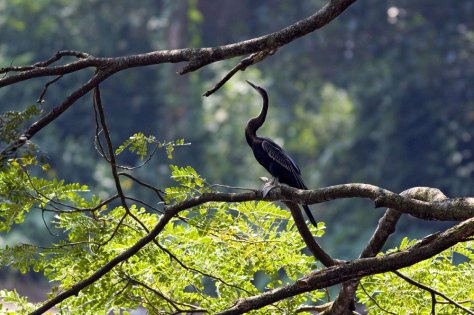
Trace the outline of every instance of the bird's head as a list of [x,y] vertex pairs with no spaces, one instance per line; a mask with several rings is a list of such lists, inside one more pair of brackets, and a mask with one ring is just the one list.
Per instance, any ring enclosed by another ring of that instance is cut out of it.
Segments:
[[268,102],[268,96],[266,91],[262,87],[258,86],[247,80],[245,81],[260,94],[264,102]]
[[260,92],[262,90],[264,90],[259,86],[258,86],[247,80],[246,81],[251,87]]

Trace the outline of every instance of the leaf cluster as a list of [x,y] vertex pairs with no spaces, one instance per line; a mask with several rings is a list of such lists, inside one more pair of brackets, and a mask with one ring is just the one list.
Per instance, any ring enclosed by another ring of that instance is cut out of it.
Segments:
[[[474,244],[471,240],[457,245],[431,258],[399,271],[413,280],[447,296],[451,299],[460,303],[468,309],[473,309],[474,305]],[[384,273],[363,278],[357,294],[360,303],[366,306],[370,314],[432,314],[433,306],[433,299],[431,293],[413,285],[393,273]],[[460,314],[460,309],[440,296],[436,294],[435,314]],[[394,250],[401,250],[415,242],[404,238],[399,248]]]
[[148,154],[150,145],[155,145],[157,149],[165,148],[167,156],[171,160],[175,145],[176,146],[186,145],[183,139],[179,139],[175,141],[171,142],[161,142],[157,141],[155,136],[151,135],[146,137],[143,133],[139,132],[129,137],[125,142],[116,149],[115,154],[117,155],[121,153],[127,149],[131,152],[136,154],[143,160]]
[[55,179],[49,180],[39,177],[32,176],[30,172],[31,167],[41,171],[45,171],[49,169],[49,165],[44,164],[39,168],[38,163],[34,157],[26,154],[25,157],[9,160],[0,173],[0,231],[9,231],[13,224],[19,224],[23,222],[25,218],[25,214],[34,208],[44,209],[50,206],[54,208],[58,206],[67,207],[69,203],[74,207],[86,207],[90,205],[77,193],[88,191],[88,187],[77,183],[65,184],[64,181]]
[[[157,239],[78,294],[62,303],[60,307],[64,314],[105,314],[144,307],[152,314],[172,313],[181,310],[204,309],[212,313],[229,307],[236,299],[256,294],[261,291],[294,282],[298,278],[316,268],[314,259],[304,251],[305,246],[291,220],[291,214],[271,203],[260,201],[231,204],[223,203],[210,203],[186,210],[167,224]],[[55,216],[54,227],[68,237],[48,248],[42,248],[25,244],[4,248],[0,255],[0,262],[25,272],[29,270],[41,271],[56,285],[49,297],[70,288],[76,283],[86,278],[118,254],[126,250],[157,224],[162,215],[132,204],[128,210],[121,206],[105,206],[89,211],[61,211]],[[28,177],[21,166],[10,166],[17,176],[25,176],[22,189],[37,193],[31,202],[46,205],[53,199],[67,202],[78,209],[96,206],[101,201],[95,197],[88,201],[77,195],[86,188],[80,185]],[[203,180],[192,167],[171,166],[172,177],[179,185],[174,189],[167,190],[169,202],[177,202],[208,190]],[[280,302],[260,311],[259,314],[292,314],[299,305],[308,301],[315,301],[324,297],[323,292],[313,292]],[[324,234],[324,224],[312,229],[318,237]],[[30,187],[32,182],[38,193]],[[14,296],[13,291],[4,294]]]

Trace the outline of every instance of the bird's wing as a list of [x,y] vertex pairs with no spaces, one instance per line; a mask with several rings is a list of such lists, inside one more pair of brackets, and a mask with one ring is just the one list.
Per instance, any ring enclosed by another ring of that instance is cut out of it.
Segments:
[[289,154],[286,152],[277,144],[270,139],[264,138],[262,145],[263,150],[276,162],[283,167],[293,174],[294,177],[298,183],[300,187],[295,188],[307,189],[301,177],[301,172],[299,168]]

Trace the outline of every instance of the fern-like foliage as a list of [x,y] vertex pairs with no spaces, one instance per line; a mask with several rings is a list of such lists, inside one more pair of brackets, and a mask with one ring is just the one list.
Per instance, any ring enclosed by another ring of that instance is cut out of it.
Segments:
[[[29,212],[33,207],[43,208],[50,204],[54,206],[58,205],[62,207],[66,204],[70,204],[75,207],[87,207],[92,205],[77,193],[87,191],[89,187],[75,183],[67,184],[56,179],[48,180],[30,175],[29,167],[39,164],[32,156],[27,155],[22,158],[9,160],[0,173],[0,231],[10,231],[12,224],[19,224],[23,222],[25,217],[25,213]],[[48,170],[48,165],[42,165],[41,170]]]
[[[123,312],[140,306],[146,308],[150,314],[174,313],[178,309],[204,309],[212,313],[225,309],[238,298],[248,296],[292,282],[316,268],[314,259],[303,251],[305,246],[292,222],[290,213],[271,203],[261,201],[231,204],[212,202],[184,211],[167,225],[157,239],[157,244],[151,243],[76,296],[69,298],[59,306],[65,314],[106,314]],[[68,237],[49,248],[39,248],[28,244],[2,248],[0,263],[25,272],[31,270],[42,272],[56,285],[49,297],[69,288],[79,281],[86,278],[118,254],[126,250],[147,233],[144,226],[150,231],[157,223],[162,215],[141,207],[130,205],[129,213],[121,206],[109,208],[105,206],[93,211],[65,211],[57,214],[54,221],[55,228],[62,231]],[[47,205],[51,199],[60,200],[81,209],[98,204],[98,198],[87,200],[78,196],[86,189],[80,185],[28,177],[20,164],[9,167],[14,176],[24,176],[19,187],[23,192],[17,196],[30,200],[24,207],[30,209],[35,204]],[[175,203],[209,190],[203,178],[191,167],[171,166],[171,176],[177,183],[176,187],[167,189],[168,203]],[[255,312],[259,314],[293,314],[298,306],[309,301],[316,301],[324,297],[324,293],[316,291],[281,302]],[[2,291],[3,297],[25,308],[33,306],[15,292]],[[313,228],[314,235],[320,236],[325,232],[322,224],[319,229]],[[30,181],[34,183],[36,191],[32,189]]]
[[[451,299],[462,304],[467,309],[474,309],[474,242],[470,241],[465,243],[461,243],[429,259],[403,269],[399,270],[404,275],[447,296]],[[413,285],[393,273],[384,273],[363,278],[357,296],[360,302],[366,305],[370,315],[393,313],[394,314],[415,314],[428,315],[432,314],[432,294]],[[464,312],[438,295],[436,299],[435,310],[436,314],[463,314]],[[399,248],[394,250],[401,250],[415,243],[404,238]]]
[[152,135],[146,137],[143,133],[139,132],[129,137],[129,139],[125,140],[123,144],[118,147],[114,153],[118,155],[127,149],[131,152],[137,154],[142,160],[148,155],[149,151],[149,146],[152,145],[156,146],[157,149],[165,148],[168,158],[172,159],[173,155],[172,155],[175,146],[179,146],[186,145],[183,138],[172,142],[164,142],[157,141],[156,137]]

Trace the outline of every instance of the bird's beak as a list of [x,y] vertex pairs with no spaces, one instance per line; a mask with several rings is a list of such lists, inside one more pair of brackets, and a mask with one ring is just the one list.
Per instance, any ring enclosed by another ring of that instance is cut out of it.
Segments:
[[259,87],[250,82],[251,81],[246,80],[247,83],[255,89],[258,90]]

